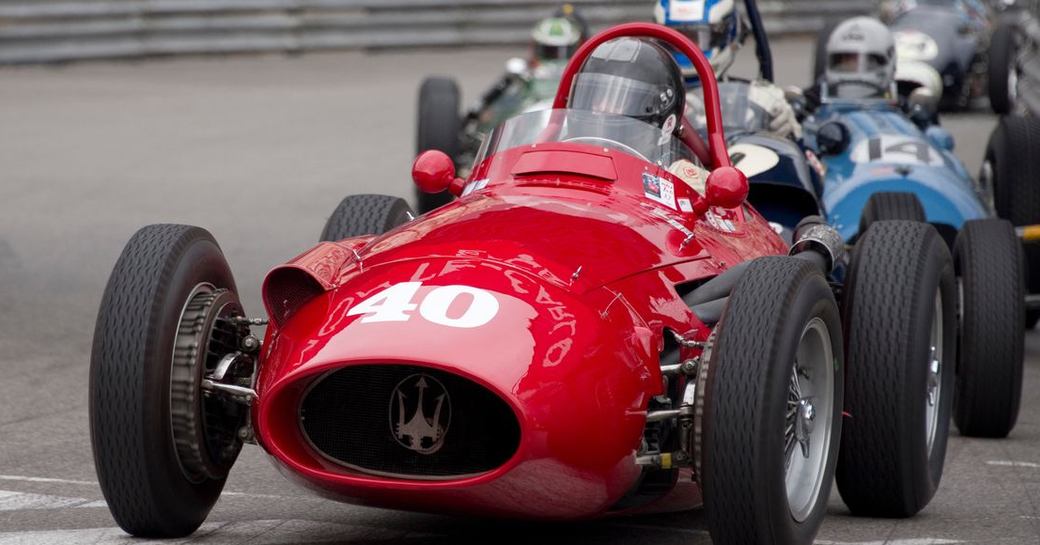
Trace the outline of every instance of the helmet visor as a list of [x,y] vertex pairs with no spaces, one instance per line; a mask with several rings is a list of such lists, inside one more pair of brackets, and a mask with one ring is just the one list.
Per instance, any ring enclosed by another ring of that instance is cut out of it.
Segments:
[[576,110],[586,110],[625,116],[652,122],[656,122],[661,115],[675,99],[673,90],[652,85],[642,81],[605,74],[595,73],[581,73],[576,78],[569,107]]
[[534,54],[537,59],[546,61],[557,60],[568,60],[576,51],[578,47],[577,43],[570,45],[552,45],[540,43],[534,43]]
[[830,70],[837,73],[850,74],[860,73],[861,69],[859,62],[860,56],[858,53],[835,53],[830,55],[828,66]]

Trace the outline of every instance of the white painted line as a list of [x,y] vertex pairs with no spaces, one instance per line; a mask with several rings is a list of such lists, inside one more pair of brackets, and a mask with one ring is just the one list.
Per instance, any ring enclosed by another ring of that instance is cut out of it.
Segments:
[[[406,532],[386,530],[381,532],[372,528],[333,523],[299,520],[259,520],[261,521],[217,522],[204,524],[191,536],[185,539],[162,541],[162,545],[173,545],[197,542],[255,543],[266,545],[279,545],[297,543],[302,541],[310,543],[348,541],[360,539],[373,539],[377,541],[388,541],[404,537]],[[0,533],[0,545],[66,545],[70,543],[89,543],[93,545],[121,545],[151,543],[133,539],[118,528],[89,528],[85,529],[47,530]]]
[[74,480],[51,478],[31,477],[27,476],[5,475],[0,475],[0,481],[14,481],[40,483],[53,483],[62,484],[85,485],[98,485],[98,481],[90,481]]
[[76,508],[108,508],[107,502],[103,500],[96,501],[90,501],[81,505],[74,506]]
[[939,538],[910,538],[912,539],[900,540],[868,541],[858,541],[854,542],[846,541],[838,541],[816,540],[816,545],[952,545],[956,543],[964,543],[963,541],[953,540],[946,540]]
[[280,495],[258,494],[240,492],[224,491],[220,496],[243,497],[247,498],[270,499],[281,499],[304,500],[316,500],[324,502],[330,501],[320,497],[311,495],[296,496]]
[[[47,483],[92,486],[99,486],[98,481],[90,481],[23,476],[11,475],[0,475],[0,481],[12,481],[34,483]],[[306,495],[297,496],[283,495],[255,494],[246,492],[224,491],[221,496],[241,497],[263,499],[286,499],[301,500],[328,501],[324,499],[316,496]]]
[[1040,463],[1027,462],[1011,461],[1002,461],[997,460],[993,461],[987,461],[986,464],[991,466],[1012,467],[1018,467],[1036,469],[1040,469]]
[[45,545],[61,545],[69,543],[91,543],[96,545],[123,544],[132,541],[120,528],[100,528],[98,529],[38,531],[15,532],[0,533],[0,545],[24,545],[28,544]]
[[91,500],[83,498],[76,498],[0,490],[0,511],[34,510],[45,509],[60,509],[80,506],[91,502]]

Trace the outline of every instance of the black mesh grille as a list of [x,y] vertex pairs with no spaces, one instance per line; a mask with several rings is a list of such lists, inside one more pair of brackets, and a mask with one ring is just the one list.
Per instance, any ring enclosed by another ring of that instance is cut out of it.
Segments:
[[[520,436],[519,427],[514,413],[503,400],[478,384],[456,375],[423,367],[398,365],[363,365],[343,368],[323,377],[306,395],[301,404],[301,427],[315,448],[329,458],[359,469],[386,474],[432,478],[442,478],[486,472],[504,464],[518,448]],[[421,398],[422,413],[417,410]]]

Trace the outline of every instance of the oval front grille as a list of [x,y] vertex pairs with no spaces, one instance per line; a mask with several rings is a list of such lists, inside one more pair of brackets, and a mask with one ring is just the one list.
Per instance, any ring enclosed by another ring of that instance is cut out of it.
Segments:
[[401,365],[357,365],[343,368],[325,375],[305,395],[300,408],[301,428],[312,446],[328,459],[359,470],[384,475],[420,478],[449,478],[486,472],[499,467],[511,457],[518,447],[520,436],[519,425],[511,408],[498,396],[476,383],[457,375],[424,367]]

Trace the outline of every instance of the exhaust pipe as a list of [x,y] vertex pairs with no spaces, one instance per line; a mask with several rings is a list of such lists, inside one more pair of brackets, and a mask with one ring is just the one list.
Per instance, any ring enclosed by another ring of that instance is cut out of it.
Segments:
[[789,255],[809,261],[818,266],[825,276],[833,272],[836,266],[844,261],[846,252],[844,241],[838,232],[824,221],[822,217],[814,215],[804,218],[795,229],[794,236],[795,243],[792,247]]

